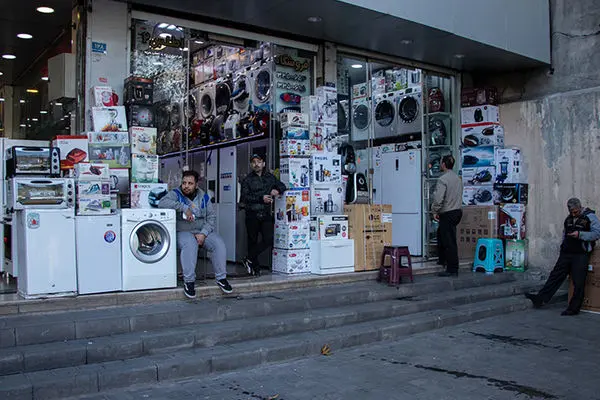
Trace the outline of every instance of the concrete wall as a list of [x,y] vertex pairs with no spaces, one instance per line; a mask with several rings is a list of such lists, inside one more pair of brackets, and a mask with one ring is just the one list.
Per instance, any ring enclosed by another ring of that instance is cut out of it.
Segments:
[[596,173],[600,154],[600,2],[593,0],[551,0],[553,41],[552,56],[553,61],[552,68],[490,77],[483,75],[473,77],[474,85],[496,85],[502,94],[501,120],[505,127],[507,146],[518,146],[523,150],[529,172],[528,234],[530,241],[530,262],[535,267],[552,268],[556,259],[561,236],[562,223],[566,215],[566,201],[573,196],[580,197],[584,204],[600,210],[600,174]]

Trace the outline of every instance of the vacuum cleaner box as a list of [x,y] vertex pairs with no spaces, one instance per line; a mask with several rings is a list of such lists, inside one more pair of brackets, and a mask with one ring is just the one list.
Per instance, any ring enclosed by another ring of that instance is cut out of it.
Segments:
[[329,215],[325,216],[318,216],[319,235],[318,240],[334,240],[347,239],[349,238],[348,227],[348,216],[342,215]]
[[520,149],[510,148],[503,149],[501,148],[495,148],[496,183],[527,183],[525,167]]
[[470,168],[491,166],[495,165],[495,146],[480,146],[476,147],[463,148],[461,151],[461,155],[463,168]]
[[482,124],[500,124],[499,115],[499,107],[491,105],[479,105],[477,106],[469,107],[465,107],[461,108],[461,123],[464,128],[466,124],[467,125]]
[[131,183],[131,201],[130,208],[158,208],[159,201],[168,193],[168,188],[167,184],[157,183]]
[[470,168],[462,168],[462,178],[464,186],[474,186],[489,185],[493,183],[496,175],[496,170],[494,166],[486,166],[488,167]]
[[298,127],[307,129],[309,125],[309,118],[308,114],[304,113],[290,112],[285,112],[280,114],[280,124],[282,129],[293,128]]
[[310,209],[310,191],[306,189],[294,189],[285,191],[283,195],[275,198],[274,204],[275,222],[278,223],[288,223],[304,221],[309,221]]
[[477,205],[481,206],[486,205],[494,205],[493,190],[493,185],[485,185],[483,186],[464,186],[463,191],[463,205]]
[[328,184],[342,184],[341,163],[341,155],[334,153],[319,153],[311,155],[310,161],[311,177],[311,185]]
[[344,205],[344,189],[342,185],[332,184],[328,185],[320,185],[312,186],[310,191],[311,195],[310,206],[312,216],[339,214],[342,212]]
[[509,203],[527,204],[528,200],[528,184],[497,183],[494,186],[494,204]]
[[469,147],[473,147],[489,145],[504,147],[504,128],[500,125],[488,124],[490,125],[480,125],[462,128],[462,133],[461,140],[464,146]]
[[285,184],[289,189],[309,188],[309,160],[306,158],[280,158],[280,176],[281,182]]
[[272,269],[274,273],[293,274],[305,274],[310,273],[311,268],[310,261],[310,249],[291,249],[293,250],[274,249],[272,253]]
[[299,221],[301,222],[283,223],[275,223],[274,228],[274,243],[273,247],[279,249],[306,249],[309,247],[310,233],[310,225],[309,221]]

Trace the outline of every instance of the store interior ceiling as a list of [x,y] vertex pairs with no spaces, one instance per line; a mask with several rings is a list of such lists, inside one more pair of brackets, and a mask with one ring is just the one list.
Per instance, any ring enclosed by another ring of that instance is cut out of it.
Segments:
[[[72,2],[68,0],[1,0],[0,5],[0,55],[15,55],[15,59],[7,59],[0,56],[0,87],[5,84],[14,85],[19,84],[19,79],[29,72],[29,68],[35,64],[53,44],[70,26],[72,10]],[[53,13],[44,13],[36,10],[41,6],[53,9]],[[33,37],[23,39],[18,37],[19,34],[27,34]]]

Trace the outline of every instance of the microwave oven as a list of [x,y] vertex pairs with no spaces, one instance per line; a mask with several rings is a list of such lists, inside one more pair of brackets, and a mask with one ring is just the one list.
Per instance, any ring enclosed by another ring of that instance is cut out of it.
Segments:
[[70,178],[29,178],[17,177],[10,180],[7,193],[8,207],[8,212],[31,208],[40,208],[44,209],[51,208],[55,208],[59,209],[66,208],[73,208],[75,204],[75,191],[74,180]]
[[54,176],[60,176],[60,152],[58,148],[54,147],[41,147],[15,146],[7,149],[6,162],[7,176],[12,177],[21,175]]

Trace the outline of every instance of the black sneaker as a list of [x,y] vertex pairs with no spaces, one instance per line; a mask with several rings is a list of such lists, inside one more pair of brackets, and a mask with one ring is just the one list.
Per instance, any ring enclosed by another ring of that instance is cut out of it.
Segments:
[[191,299],[195,298],[196,296],[195,286],[194,282],[185,282],[184,285],[184,292],[185,296]]
[[247,258],[246,257],[243,261],[244,266],[246,267],[247,273],[251,276],[255,275],[254,274],[254,270],[253,263]]
[[543,302],[539,297],[537,294],[529,293],[525,293],[525,297],[530,300],[533,304],[534,309],[535,308],[539,308],[543,306]]
[[565,309],[561,314],[561,316],[573,316],[579,314],[577,313],[579,312],[575,311],[569,309]]
[[224,279],[216,280],[216,282],[217,284],[223,292],[227,294],[232,293],[233,289],[226,278],[222,278]]

